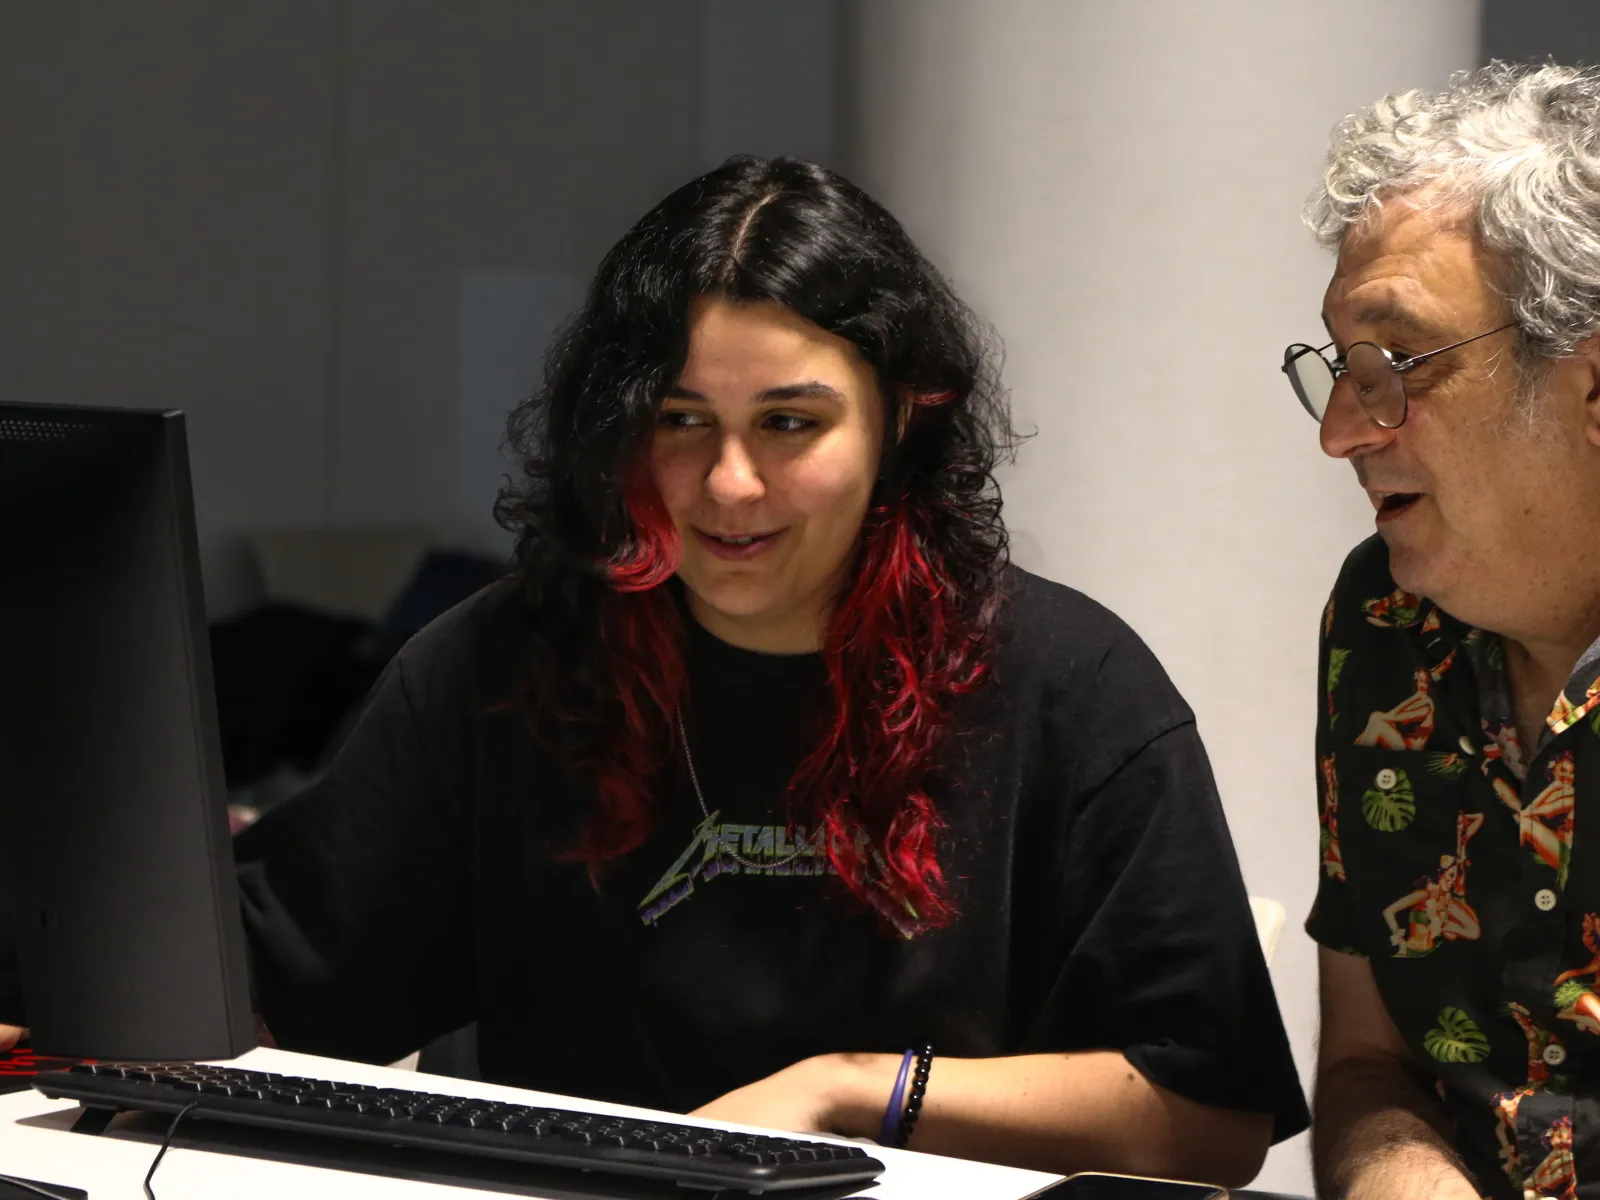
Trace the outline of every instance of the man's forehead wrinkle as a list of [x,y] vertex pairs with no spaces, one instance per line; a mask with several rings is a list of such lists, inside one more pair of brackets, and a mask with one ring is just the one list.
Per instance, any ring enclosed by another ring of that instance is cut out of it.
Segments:
[[1353,236],[1347,244],[1325,299],[1330,316],[1357,324],[1407,325],[1420,333],[1442,335],[1479,318],[1485,286],[1480,252],[1469,232],[1456,221],[1444,226],[1426,214],[1407,214],[1391,222],[1380,236]]
[[1430,303],[1429,293],[1412,273],[1396,270],[1398,265],[1385,258],[1372,264],[1373,270],[1358,272],[1354,277],[1336,278],[1325,297],[1325,315],[1330,321],[1341,320],[1355,327],[1383,324],[1402,326],[1421,332],[1434,332],[1433,311],[1437,306]]

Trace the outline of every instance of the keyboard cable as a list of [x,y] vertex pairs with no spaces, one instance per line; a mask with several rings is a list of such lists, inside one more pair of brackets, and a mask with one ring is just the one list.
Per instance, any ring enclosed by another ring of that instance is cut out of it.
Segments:
[[169,1147],[180,1124],[187,1115],[199,1106],[199,1101],[189,1104],[179,1111],[173,1119],[144,1180],[143,1189],[148,1200],[157,1200],[150,1184],[155,1173]]

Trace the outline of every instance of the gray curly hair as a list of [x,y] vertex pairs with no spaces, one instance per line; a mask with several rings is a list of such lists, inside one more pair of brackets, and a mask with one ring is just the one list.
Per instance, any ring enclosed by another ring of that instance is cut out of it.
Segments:
[[1476,237],[1501,260],[1495,283],[1507,297],[1520,330],[1520,357],[1526,365],[1563,356],[1600,329],[1600,70],[1493,62],[1484,68],[1456,73],[1441,92],[1415,90],[1389,95],[1366,111],[1346,118],[1333,131],[1322,182],[1307,201],[1303,218],[1322,244],[1335,249],[1349,226],[1369,218],[1383,200],[1427,188],[1429,205],[1463,206],[1474,213]]

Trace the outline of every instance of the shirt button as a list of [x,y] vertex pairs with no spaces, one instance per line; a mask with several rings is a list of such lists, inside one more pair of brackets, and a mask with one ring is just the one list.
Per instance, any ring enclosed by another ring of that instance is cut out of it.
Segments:
[[1376,785],[1380,790],[1387,791],[1396,786],[1397,776],[1395,770],[1385,767],[1376,774]]
[[1551,1067],[1559,1067],[1567,1060],[1567,1051],[1560,1043],[1552,1042],[1544,1048],[1542,1055],[1544,1062]]
[[1557,895],[1551,888],[1541,888],[1534,894],[1534,903],[1541,912],[1549,912],[1557,906]]

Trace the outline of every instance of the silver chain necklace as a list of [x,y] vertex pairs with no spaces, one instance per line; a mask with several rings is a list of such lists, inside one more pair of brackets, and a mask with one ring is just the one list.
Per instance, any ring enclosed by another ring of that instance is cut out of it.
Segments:
[[[711,820],[711,813],[703,794],[687,736],[681,709],[675,713],[678,731],[684,750],[684,755],[698,804],[706,821]],[[754,862],[745,858],[735,851],[719,847],[719,854],[726,855],[745,868],[754,871],[765,871],[793,862],[804,854],[804,848],[798,848],[787,856],[768,862]]]

